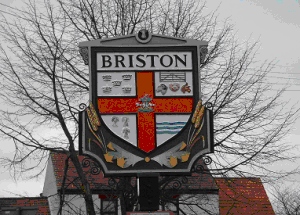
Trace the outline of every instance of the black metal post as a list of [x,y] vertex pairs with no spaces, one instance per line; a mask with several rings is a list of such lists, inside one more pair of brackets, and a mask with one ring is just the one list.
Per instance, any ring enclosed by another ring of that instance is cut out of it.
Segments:
[[158,211],[159,209],[159,190],[158,177],[156,176],[145,176],[143,177],[139,177],[139,201],[140,211]]

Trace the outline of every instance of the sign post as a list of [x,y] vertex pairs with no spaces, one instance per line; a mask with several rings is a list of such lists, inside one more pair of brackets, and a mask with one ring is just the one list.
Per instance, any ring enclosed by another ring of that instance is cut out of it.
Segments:
[[[99,162],[106,176],[135,176],[142,175],[147,177],[160,174],[178,175],[190,173],[193,165],[199,158],[205,154],[213,152],[213,120],[212,111],[203,104],[201,99],[199,67],[204,60],[207,50],[207,42],[152,34],[146,30],[141,30],[138,34],[106,39],[83,42],[79,44],[80,52],[86,65],[89,65],[90,83],[90,103],[80,114],[79,120],[80,126],[79,148],[80,154],[90,156]],[[147,184],[156,184],[157,176],[151,179],[141,178],[141,182],[148,180]],[[142,190],[155,189],[151,186],[147,188],[141,185],[140,201],[144,198]],[[144,206],[150,205],[149,201]]]

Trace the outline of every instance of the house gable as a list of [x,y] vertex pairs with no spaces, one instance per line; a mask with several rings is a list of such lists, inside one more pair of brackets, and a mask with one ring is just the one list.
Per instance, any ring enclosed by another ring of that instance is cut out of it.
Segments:
[[250,214],[265,215],[275,215],[272,207],[263,185],[259,178],[215,178],[216,182],[219,188],[220,210],[220,215],[231,214],[241,214],[246,215]]
[[[193,173],[189,176],[179,176],[165,186],[165,190],[175,196],[178,195],[179,202],[188,199],[191,203],[198,202],[198,205],[212,205],[208,208],[204,208],[205,210],[209,209],[214,214],[218,214],[223,215],[228,214],[250,214],[273,215],[275,214],[273,210],[268,197],[261,181],[259,178],[213,178],[203,160],[199,159],[194,168],[200,170]],[[92,192],[96,194],[107,194],[112,191],[109,185],[109,178],[105,178],[102,171],[95,175],[90,173],[94,167],[93,160],[85,156],[78,156],[79,160],[83,167],[84,172],[86,172],[88,180],[90,184]],[[55,178],[56,178],[56,186],[58,190],[61,190],[64,172],[65,159],[66,160],[68,156],[64,153],[51,152],[50,157],[53,160],[47,164],[52,165]],[[70,160],[67,173],[66,184],[66,192],[74,195],[81,194],[80,182],[74,166]],[[136,186],[136,178],[132,176],[132,186]],[[180,206],[181,210],[185,210],[185,206]],[[164,177],[160,177],[160,181],[164,180]],[[181,186],[178,187],[178,182]],[[84,165],[85,163],[89,165]]]

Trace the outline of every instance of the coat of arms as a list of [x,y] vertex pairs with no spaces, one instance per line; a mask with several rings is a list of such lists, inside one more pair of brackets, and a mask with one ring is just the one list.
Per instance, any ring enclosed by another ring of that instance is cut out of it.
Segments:
[[[199,99],[198,52],[198,47],[187,47],[163,48],[159,45],[146,51],[144,47],[110,47],[106,46],[100,49],[96,47],[91,49],[92,62],[91,73],[92,96],[90,104],[81,118],[82,128],[85,132],[81,139],[82,153],[91,155],[99,160],[106,173],[111,174],[117,174],[122,168],[122,173],[152,172],[154,169],[159,172],[170,172],[178,167],[181,171],[190,171],[191,165],[201,154],[212,151],[211,137],[207,137],[210,130],[211,115]],[[148,38],[151,44],[152,40]]]

